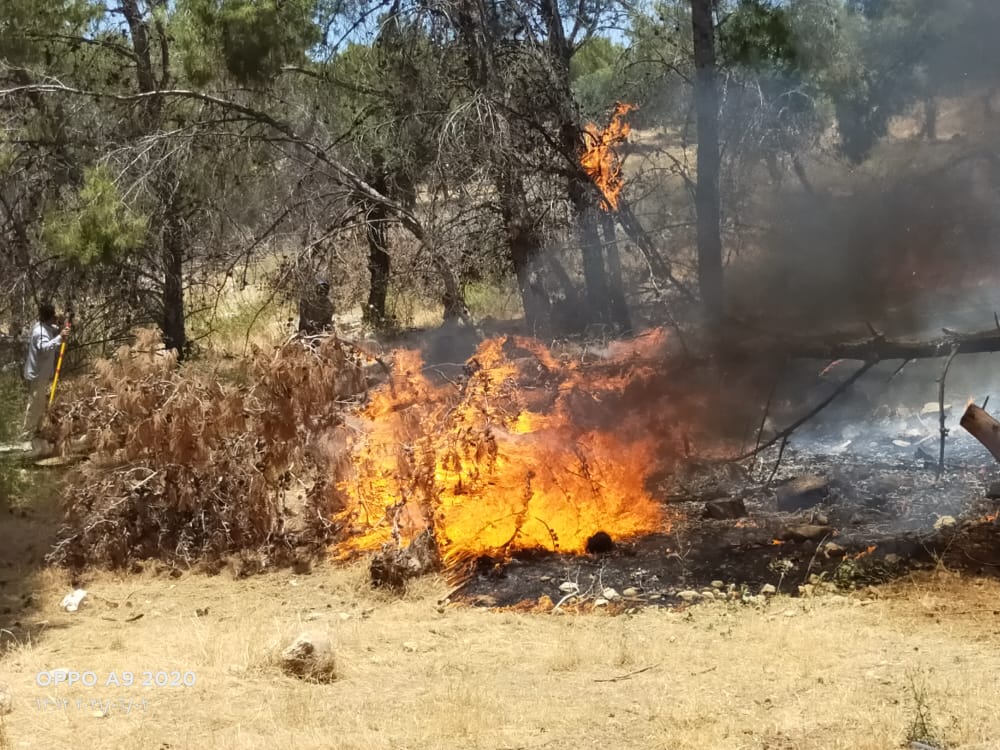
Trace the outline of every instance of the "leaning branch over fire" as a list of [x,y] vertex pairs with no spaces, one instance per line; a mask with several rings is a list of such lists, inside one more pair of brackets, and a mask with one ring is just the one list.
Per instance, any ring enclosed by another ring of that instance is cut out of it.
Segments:
[[[944,336],[936,339],[920,341],[890,340],[879,334],[863,341],[851,340],[846,337],[828,337],[822,342],[806,339],[777,342],[763,348],[778,349],[790,357],[831,360],[846,359],[864,361],[910,360],[948,357],[955,351],[956,355],[996,352],[1000,352],[1000,327],[989,330],[966,334],[956,332],[949,329],[943,329]],[[737,347],[736,351],[754,352],[754,356],[759,356],[761,347],[759,339],[755,345]]]

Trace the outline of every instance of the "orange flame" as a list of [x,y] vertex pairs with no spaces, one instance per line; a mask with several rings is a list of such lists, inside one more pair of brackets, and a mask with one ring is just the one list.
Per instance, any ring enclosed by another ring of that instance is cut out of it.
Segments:
[[614,147],[625,141],[632,129],[624,118],[630,112],[638,108],[635,104],[617,103],[608,126],[603,130],[593,123],[587,124],[584,128],[585,146],[580,158],[580,162],[586,173],[602,192],[604,199],[601,206],[606,210],[617,210],[619,203],[619,195],[624,185],[621,174],[621,161]]
[[986,524],[991,523],[995,523],[1000,517],[1000,509],[990,514],[985,515],[980,519],[980,523]]
[[504,556],[519,550],[540,549],[573,553],[584,553],[588,538],[602,530],[616,540],[669,529],[669,521],[645,488],[646,477],[656,470],[665,449],[663,435],[656,435],[649,402],[628,404],[629,387],[655,382],[657,368],[641,359],[665,348],[666,334],[658,331],[634,342],[610,346],[604,367],[588,367],[576,362],[562,362],[537,339],[503,337],[484,341],[467,367],[468,379],[464,384],[434,382],[426,373],[417,351],[397,352],[391,381],[375,393],[364,414],[366,424],[351,459],[351,476],[337,485],[345,507],[337,519],[346,537],[336,550],[341,555],[376,549],[390,541],[403,546],[427,528],[433,530],[446,567],[483,555]]
[[774,538],[776,539],[772,539],[771,544],[773,546],[780,546],[785,544],[786,542],[782,540],[778,539]]
[[871,545],[864,550],[854,554],[847,557],[852,560],[857,560],[872,554],[877,549],[877,545]]

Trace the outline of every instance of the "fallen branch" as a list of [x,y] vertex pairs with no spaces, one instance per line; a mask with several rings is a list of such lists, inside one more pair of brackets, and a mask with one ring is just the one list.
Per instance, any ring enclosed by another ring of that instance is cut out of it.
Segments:
[[735,460],[744,460],[752,457],[780,442],[787,443],[788,438],[800,427],[817,415],[873,367],[878,363],[878,359],[867,361],[849,378],[842,383],[824,400],[798,420],[766,442],[752,450],[738,456]]
[[848,359],[862,361],[910,360],[949,357],[954,349],[956,354],[967,354],[1000,352],[1000,330],[992,328],[986,331],[964,334],[945,329],[943,337],[925,341],[890,340],[877,333],[864,341],[850,340],[848,336],[826,337],[821,341],[802,339],[796,340],[775,336],[773,343],[741,339],[734,342],[730,348],[736,353],[745,352],[759,358],[762,350],[778,351],[787,356],[803,359],[816,359],[827,360]]
[[616,677],[604,679],[595,679],[594,682],[599,683],[610,683],[622,681],[629,679],[634,676],[652,670],[659,666],[659,664],[654,664]]

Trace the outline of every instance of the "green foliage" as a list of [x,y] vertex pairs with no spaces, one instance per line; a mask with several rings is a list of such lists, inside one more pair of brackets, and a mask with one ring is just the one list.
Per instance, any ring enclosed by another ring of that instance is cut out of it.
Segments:
[[720,56],[723,64],[744,66],[750,68],[773,66],[781,68],[791,67],[796,64],[797,50],[789,10],[786,6],[773,5],[765,0],[740,0],[738,7],[727,19],[719,31]]
[[52,50],[40,35],[55,32],[68,33],[79,29],[87,22],[97,17],[101,11],[99,4],[81,0],[0,0],[0,50],[5,61],[20,65],[29,65],[40,61],[51,62]]
[[601,37],[591,37],[578,48],[570,61],[570,73],[573,90],[582,114],[586,117],[592,119],[600,116],[613,106],[620,97],[619,74],[619,62],[624,53],[624,49],[607,38]]
[[307,51],[321,40],[320,30],[314,22],[316,0],[178,0],[177,40],[181,50],[185,73],[194,83],[202,85],[219,76],[220,67],[241,83],[260,84],[272,79],[284,65],[304,63]]
[[85,171],[84,183],[77,196],[73,208],[58,211],[46,217],[43,234],[46,241],[58,255],[68,261],[84,266],[114,262],[142,245],[146,237],[147,219],[126,206],[107,167],[95,167]]

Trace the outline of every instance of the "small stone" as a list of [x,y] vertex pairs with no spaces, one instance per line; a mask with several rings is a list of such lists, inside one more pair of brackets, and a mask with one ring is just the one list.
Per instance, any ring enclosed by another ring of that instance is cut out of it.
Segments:
[[845,548],[834,542],[827,542],[822,545],[822,551],[827,558],[840,558],[845,556],[846,552]]
[[11,713],[13,709],[13,701],[11,692],[6,684],[0,683],[0,716],[1,716]]
[[648,596],[649,600],[653,601],[657,601],[661,599],[662,598],[661,594],[657,593],[655,593]]
[[808,598],[813,597],[815,592],[815,586],[811,584],[803,584],[798,587],[798,590],[801,597]]
[[760,593],[762,595],[773,595],[777,593],[776,587],[772,584],[766,584],[761,588]]
[[564,593],[574,593],[579,590],[579,586],[575,582],[567,581],[559,585],[559,590]]
[[678,598],[685,602],[693,602],[697,601],[701,599],[701,594],[695,591],[691,590],[685,590],[677,593]]
[[902,562],[902,558],[898,555],[894,553],[890,553],[884,556],[883,560],[886,565],[893,566],[900,564]]
[[786,610],[783,614],[784,617],[788,618],[797,616],[798,612],[794,610]]
[[629,587],[624,589],[622,593],[623,596],[632,598],[641,595],[638,589],[634,587]]
[[945,515],[938,518],[934,525],[934,530],[940,531],[947,528],[951,528],[957,525],[957,521],[953,516]]
[[785,540],[800,542],[805,541],[818,541],[833,533],[834,529],[832,527],[809,524],[802,525],[788,528],[784,533],[781,538]]
[[606,606],[609,604],[609,600],[603,597],[598,597],[594,602],[594,606],[599,607]]
[[716,591],[709,589],[705,589],[701,591],[701,595],[703,599],[711,601],[715,600]]
[[63,609],[68,612],[76,612],[87,596],[87,591],[82,589],[76,589],[64,597],[60,604]]
[[707,502],[703,514],[705,518],[719,520],[729,520],[738,519],[746,516],[747,512],[743,500],[739,498],[726,498]]
[[542,582],[548,582],[552,580],[552,577],[548,575],[543,575],[538,579]]
[[620,594],[613,588],[609,587],[602,590],[602,597],[610,601],[620,598]]
[[713,580],[710,585],[714,589],[721,589],[725,587],[725,583],[720,580]]
[[334,661],[332,644],[327,634],[316,631],[309,631],[301,634],[281,653],[280,662],[282,669],[286,674],[307,679],[325,682],[333,681],[334,673]]

